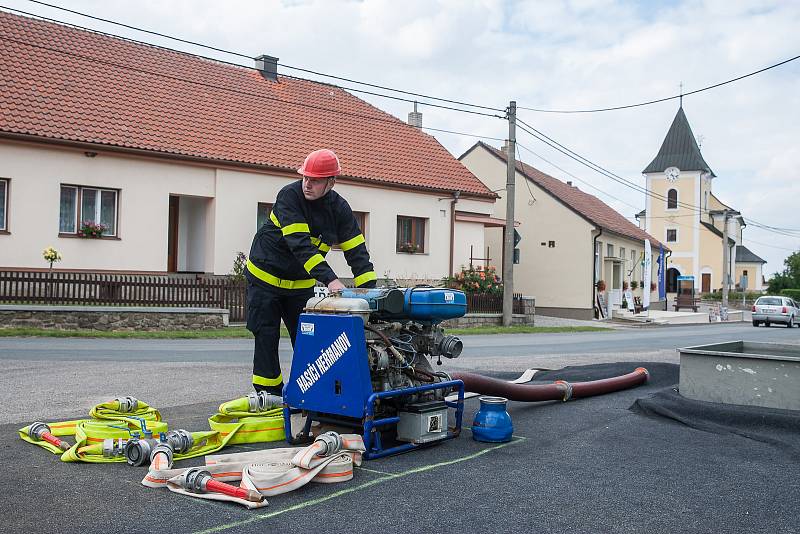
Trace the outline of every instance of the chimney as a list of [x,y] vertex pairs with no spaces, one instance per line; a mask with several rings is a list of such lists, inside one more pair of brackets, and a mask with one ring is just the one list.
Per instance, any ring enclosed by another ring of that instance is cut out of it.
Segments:
[[415,100],[414,105],[414,111],[408,114],[408,124],[417,128],[422,128],[422,113],[417,111],[417,103]]
[[508,156],[509,143],[508,140],[505,140],[503,145],[500,150],[504,155]]
[[566,184],[571,187],[572,185],[572,181],[567,181]]
[[266,55],[262,55],[255,58],[255,67],[266,80],[273,81],[277,81],[278,78],[277,73],[277,65],[279,58]]

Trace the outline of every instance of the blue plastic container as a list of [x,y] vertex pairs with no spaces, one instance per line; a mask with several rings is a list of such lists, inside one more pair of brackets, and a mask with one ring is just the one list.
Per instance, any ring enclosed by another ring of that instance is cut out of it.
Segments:
[[418,288],[406,288],[405,295],[404,315],[410,319],[420,321],[438,322],[448,319],[460,317],[466,314],[467,308],[466,295],[462,291],[452,289],[422,287]]
[[472,426],[473,439],[480,442],[507,442],[511,440],[513,433],[513,425],[510,415],[506,412],[507,399],[502,397],[483,396],[479,398],[480,402],[480,408],[475,415]]

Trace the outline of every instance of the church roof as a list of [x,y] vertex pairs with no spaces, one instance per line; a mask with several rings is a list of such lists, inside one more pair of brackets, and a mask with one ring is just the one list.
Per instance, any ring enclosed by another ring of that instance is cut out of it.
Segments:
[[746,247],[742,245],[736,245],[735,258],[736,263],[767,263],[767,262],[755,254]]
[[642,172],[651,173],[662,172],[669,167],[675,166],[682,171],[700,171],[709,172],[712,176],[716,176],[703,158],[685,114],[681,106],[678,111],[658,153],[652,161]]

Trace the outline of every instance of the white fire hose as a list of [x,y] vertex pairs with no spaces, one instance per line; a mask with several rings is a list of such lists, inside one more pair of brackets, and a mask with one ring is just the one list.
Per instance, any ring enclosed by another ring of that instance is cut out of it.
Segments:
[[[338,434],[334,432],[327,432],[317,437],[314,443],[306,447],[282,448],[231,454],[206,456],[206,465],[204,469],[215,481],[224,482],[240,481],[240,487],[267,497],[286,493],[299,488],[312,481],[318,483],[334,483],[347,481],[353,478],[353,467],[361,464],[362,454],[365,450],[362,436],[355,434]],[[211,491],[202,493],[199,485],[193,483],[196,473],[191,472],[191,480],[187,481],[187,472],[191,469],[158,469],[156,461],[142,481],[143,485],[150,487],[166,487],[174,492],[199,498],[240,503],[249,508],[258,508],[268,505],[266,498],[260,502]]]

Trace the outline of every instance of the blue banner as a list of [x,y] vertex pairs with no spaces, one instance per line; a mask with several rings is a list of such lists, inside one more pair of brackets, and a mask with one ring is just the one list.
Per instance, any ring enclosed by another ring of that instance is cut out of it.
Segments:
[[659,300],[666,300],[666,286],[665,282],[666,264],[666,260],[663,248],[663,245],[661,245],[658,260],[658,288]]

